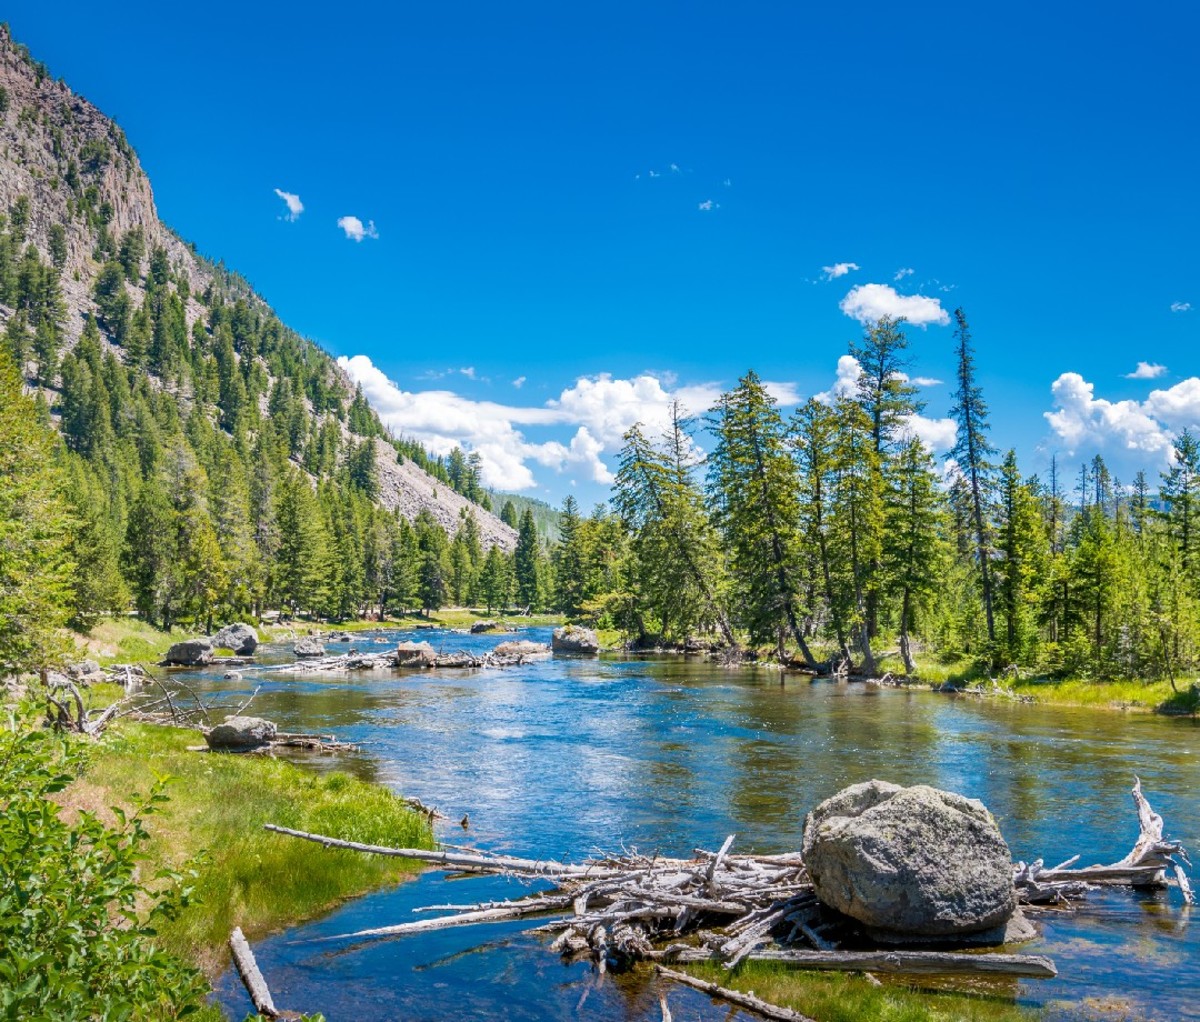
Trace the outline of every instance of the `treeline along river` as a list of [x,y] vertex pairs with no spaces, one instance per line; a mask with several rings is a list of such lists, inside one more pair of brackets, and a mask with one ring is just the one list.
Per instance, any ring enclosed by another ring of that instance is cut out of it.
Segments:
[[[875,777],[902,783],[926,783],[979,798],[994,812],[1016,859],[1114,861],[1129,851],[1138,831],[1128,790],[1136,773],[1171,835],[1200,852],[1200,731],[1195,720],[1048,706],[820,681],[767,669],[731,668],[684,658],[609,655],[579,660],[557,658],[511,669],[409,673],[294,674],[271,669],[293,661],[289,646],[263,647],[260,665],[239,682],[225,682],[216,668],[188,678],[208,691],[259,692],[251,712],[275,719],[284,730],[329,731],[362,746],[351,758],[313,760],[368,775],[440,808],[451,818],[442,840],[525,856],[577,858],[623,846],[675,855],[717,846],[733,831],[740,849],[779,853],[800,848],[806,811],[847,784]],[[413,920],[413,907],[520,895],[521,885],[494,879],[448,880],[435,874],[356,900],[323,919],[261,941],[255,950],[280,1004],[337,1020],[550,1019],[635,1020],[661,1018],[656,993],[640,981],[615,976],[595,985],[589,964],[564,965],[518,923],[464,928],[396,940],[312,942],[315,938]],[[1097,892],[1077,914],[1041,916],[1045,933],[1025,949],[1050,954],[1059,966],[1060,978],[997,988],[1030,1005],[1047,1005],[1050,1019],[1091,1019],[1097,997],[1129,1005],[1128,1019],[1200,1018],[1200,941],[1174,889],[1156,893]],[[425,638],[441,649],[483,652],[497,637],[387,631],[355,634],[355,645],[365,652],[375,639]],[[725,1019],[726,1009],[682,988],[671,995],[675,1017]],[[235,975],[220,981],[217,993],[236,1018],[249,1007]],[[531,629],[521,636],[548,642],[548,630]]]

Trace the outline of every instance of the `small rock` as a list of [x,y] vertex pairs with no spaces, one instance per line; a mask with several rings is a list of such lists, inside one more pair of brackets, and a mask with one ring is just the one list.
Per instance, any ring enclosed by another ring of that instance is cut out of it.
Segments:
[[821,804],[807,817],[802,854],[817,896],[824,903],[885,935],[939,937],[978,933],[994,929],[1003,937],[1003,927],[1016,910],[1011,854],[991,814],[981,802],[924,785],[907,788],[876,780],[848,787]]
[[223,723],[211,729],[205,738],[210,749],[217,751],[243,751],[260,747],[270,742],[277,732],[277,726],[271,721],[261,718],[245,716],[227,716]]
[[197,638],[180,642],[171,646],[163,660],[163,665],[174,666],[205,666],[211,662],[214,652],[214,647],[207,638]]
[[568,625],[554,630],[552,641],[552,647],[554,652],[589,655],[599,653],[599,640],[594,630],[577,625]]
[[437,654],[431,645],[427,642],[413,642],[409,641],[400,643],[395,652],[397,667],[415,667],[420,668],[432,666],[437,663]]
[[498,626],[496,621],[490,620],[482,620],[472,624],[470,628],[470,634],[481,634],[489,631],[496,630]]
[[82,678],[86,676],[101,673],[100,665],[95,660],[87,659],[72,665],[68,669],[67,673],[75,678]]
[[210,639],[215,648],[231,649],[236,656],[250,656],[255,653],[259,640],[256,630],[251,625],[244,623],[234,623],[225,626]]
[[326,651],[324,646],[319,639],[309,637],[299,639],[293,646],[293,651],[296,656],[304,658],[311,657],[319,657],[324,656]]
[[239,681],[243,680],[243,676],[240,672],[234,671],[228,671],[223,676],[223,680],[232,681]]

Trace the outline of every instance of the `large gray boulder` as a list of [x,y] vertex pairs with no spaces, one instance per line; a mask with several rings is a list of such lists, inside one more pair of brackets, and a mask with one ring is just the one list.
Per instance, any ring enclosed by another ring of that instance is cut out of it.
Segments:
[[268,744],[277,733],[277,726],[271,721],[255,716],[226,716],[224,722],[211,729],[206,736],[206,741],[210,749],[217,751],[245,751]]
[[298,640],[293,646],[293,652],[298,657],[305,658],[320,657],[324,656],[326,651],[322,642],[318,639],[314,637],[306,637]]
[[599,650],[599,640],[594,630],[578,625],[569,625],[554,630],[552,638],[552,648],[554,652],[585,655],[597,654]]
[[529,640],[509,640],[496,645],[492,652],[496,658],[517,660],[549,656],[552,652],[547,645]]
[[232,650],[235,655],[242,656],[250,656],[255,653],[259,640],[256,630],[251,625],[244,623],[234,623],[225,626],[212,636],[211,641],[215,648]]
[[481,620],[472,624],[470,628],[470,634],[480,634],[495,630],[499,627],[495,620]]
[[162,663],[169,666],[204,666],[210,663],[213,657],[214,647],[207,638],[197,638],[176,643],[169,648]]
[[395,652],[396,666],[410,668],[422,668],[436,665],[438,660],[437,654],[433,647],[427,642],[417,642],[408,641],[398,644]]
[[1001,929],[1016,909],[1011,855],[994,819],[981,802],[924,785],[906,787],[874,780],[848,787],[819,805],[806,819],[803,857],[818,898],[825,904],[887,935],[941,938]]

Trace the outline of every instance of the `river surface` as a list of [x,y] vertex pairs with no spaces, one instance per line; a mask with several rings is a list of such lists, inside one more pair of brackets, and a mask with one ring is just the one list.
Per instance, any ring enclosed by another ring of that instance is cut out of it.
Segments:
[[[332,732],[363,747],[360,754],[307,760],[321,769],[348,769],[436,806],[455,821],[469,814],[469,830],[444,826],[442,840],[521,856],[575,858],[624,847],[681,856],[737,833],[735,850],[775,853],[799,848],[806,811],[845,785],[873,778],[934,785],[980,799],[994,812],[1016,859],[1115,861],[1127,853],[1138,833],[1129,789],[1136,774],[1171,836],[1200,852],[1200,732],[1194,720],[1042,706],[810,680],[768,669],[732,668],[676,657],[556,658],[518,668],[420,673],[293,674],[271,669],[293,660],[289,646],[267,646],[242,682],[224,682],[216,669],[187,675],[207,692],[246,693],[263,686],[251,709],[287,730]],[[492,878],[449,881],[432,874],[350,902],[323,918],[255,943],[255,951],[279,1005],[323,1013],[331,1022],[588,1019],[603,1022],[661,1019],[657,994],[646,981],[616,978],[598,984],[588,964],[563,965],[521,922],[471,927],[394,940],[317,943],[312,939],[415,919],[414,907],[520,895],[521,884]],[[1050,954],[1059,966],[1059,979],[1016,983],[1000,992],[1046,1010],[1049,1019],[1200,1020],[1200,937],[1175,889],[1154,894],[1098,893],[1077,914],[1038,914],[1042,937],[1020,950]],[[506,637],[392,631],[355,633],[353,646],[365,652],[404,638],[428,639],[437,649],[483,651]],[[670,993],[676,1019],[729,1019],[728,1010],[681,988]],[[234,1018],[251,1008],[232,971],[217,984],[217,996]],[[549,642],[549,629],[529,629],[519,637]]]

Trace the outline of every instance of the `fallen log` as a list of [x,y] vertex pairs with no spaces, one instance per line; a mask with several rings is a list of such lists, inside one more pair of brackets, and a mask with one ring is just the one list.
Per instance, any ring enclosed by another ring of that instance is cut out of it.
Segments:
[[509,903],[504,906],[460,913],[453,915],[329,936],[314,938],[313,943],[366,938],[391,937],[422,933],[459,926],[504,921],[548,913],[565,907],[571,902],[569,897],[560,896],[531,899]]
[[266,1018],[275,1019],[298,1020],[304,1018],[300,1013],[276,1008],[268,986],[258,966],[252,951],[240,928],[236,926],[231,934],[229,943],[235,967],[257,1012]]
[[[721,999],[736,1006],[750,1010],[767,1018],[787,1022],[815,1022],[812,1018],[796,1011],[766,1002],[750,993],[743,993],[725,988],[713,983],[673,970],[658,966],[656,971],[663,977]],[[663,999],[664,1018],[670,1018]]]
[[[810,951],[794,949],[764,949],[754,951],[745,956],[746,960],[785,963],[803,970],[862,972],[914,975],[962,975],[985,976],[1000,975],[1027,978],[1054,978],[1058,971],[1050,958],[1038,955],[982,953],[977,954],[924,951]],[[721,956],[701,949],[680,949],[668,960],[685,963],[719,961]]]

